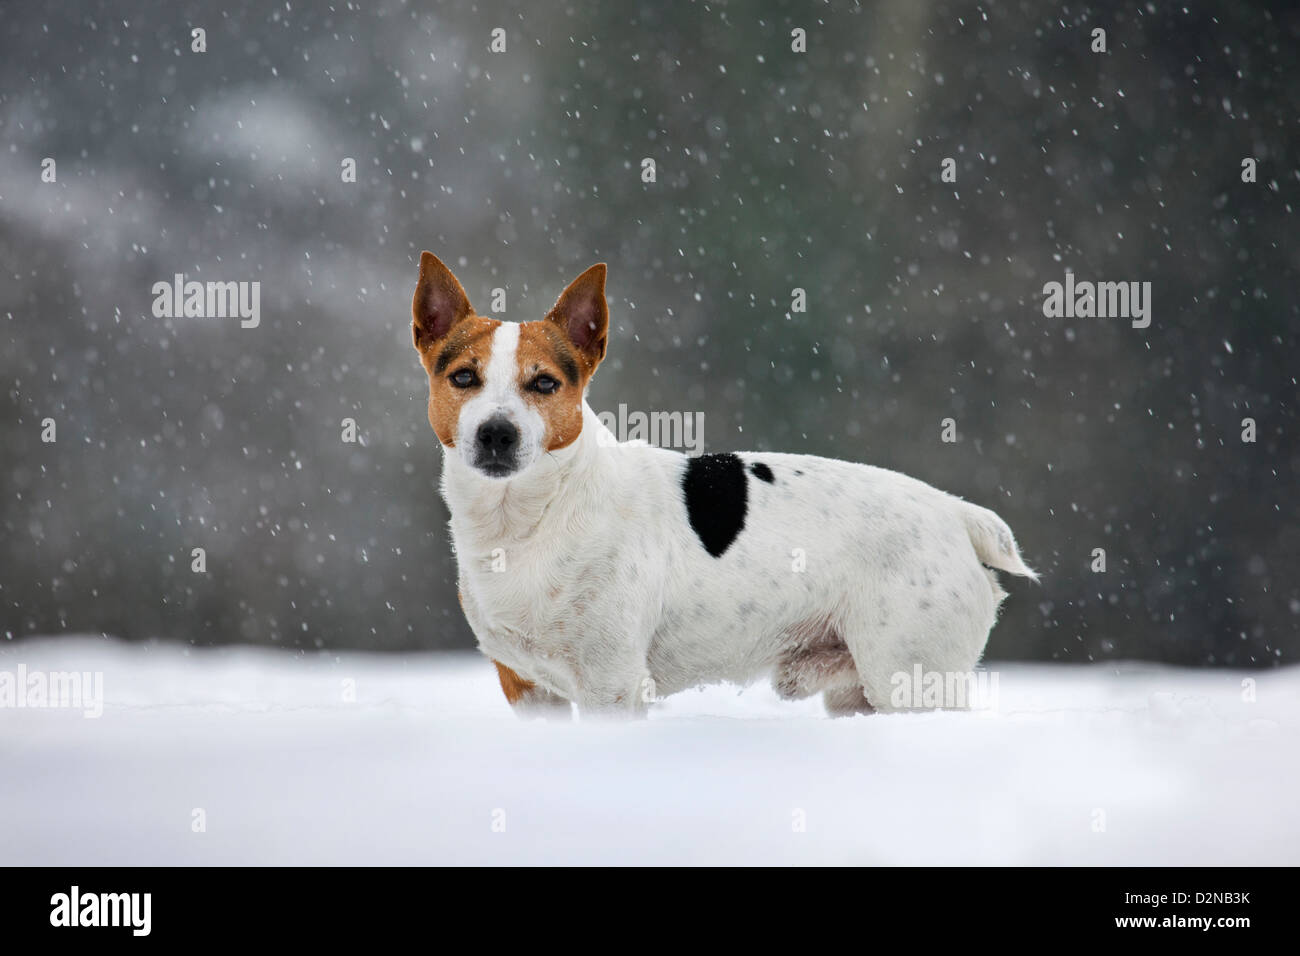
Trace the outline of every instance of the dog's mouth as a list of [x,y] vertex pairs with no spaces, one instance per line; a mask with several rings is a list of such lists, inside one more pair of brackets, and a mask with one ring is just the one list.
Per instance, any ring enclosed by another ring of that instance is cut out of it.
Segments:
[[476,468],[485,475],[492,478],[505,478],[515,473],[517,469],[513,463],[506,463],[498,461],[481,461],[476,463]]

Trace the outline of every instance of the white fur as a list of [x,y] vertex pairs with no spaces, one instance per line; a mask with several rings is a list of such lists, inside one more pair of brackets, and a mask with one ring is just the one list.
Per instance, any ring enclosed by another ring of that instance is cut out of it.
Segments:
[[[697,685],[726,680],[744,684],[769,675],[787,698],[825,691],[828,707],[852,710],[863,694],[877,710],[890,710],[891,678],[920,665],[925,672],[966,673],[979,661],[1003,594],[987,564],[1029,577],[1009,529],[996,515],[906,476],[879,468],[811,456],[739,453],[746,466],[748,505],[744,528],[720,557],[709,555],[688,520],[682,483],[685,455],[636,443],[619,444],[585,403],[580,437],[562,451],[541,454],[509,479],[486,478],[453,450],[446,450],[442,489],[449,507],[464,610],[485,654],[539,685],[533,702],[574,700],[582,711],[639,713],[651,699]],[[516,373],[503,364],[519,333],[498,329],[482,394],[465,405],[465,433],[493,409],[504,409],[527,424],[526,403],[511,394]],[[814,645],[811,657],[799,651],[818,635],[818,622],[826,622],[847,646],[848,655]],[[768,484],[747,471],[754,461],[771,467],[777,482]]]

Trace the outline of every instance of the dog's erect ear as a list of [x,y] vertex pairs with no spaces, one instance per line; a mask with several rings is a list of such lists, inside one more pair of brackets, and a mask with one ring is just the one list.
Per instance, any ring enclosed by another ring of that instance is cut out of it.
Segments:
[[578,350],[593,371],[606,353],[609,315],[605,294],[606,264],[598,263],[585,271],[562,292],[546,319],[559,326],[569,342]]
[[461,285],[448,268],[432,253],[425,251],[421,254],[419,279],[413,300],[413,336],[415,347],[420,350],[445,337],[453,326],[474,313]]

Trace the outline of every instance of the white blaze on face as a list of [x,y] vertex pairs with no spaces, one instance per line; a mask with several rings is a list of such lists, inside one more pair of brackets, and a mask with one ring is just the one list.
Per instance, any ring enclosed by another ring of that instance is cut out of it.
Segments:
[[518,359],[520,324],[511,322],[502,322],[493,333],[488,361],[481,371],[482,384],[477,394],[462,406],[455,443],[464,464],[473,467],[477,432],[480,425],[492,418],[504,417],[520,431],[516,472],[522,470],[540,458],[545,436],[545,425],[539,413],[526,402],[521,392],[522,387]]

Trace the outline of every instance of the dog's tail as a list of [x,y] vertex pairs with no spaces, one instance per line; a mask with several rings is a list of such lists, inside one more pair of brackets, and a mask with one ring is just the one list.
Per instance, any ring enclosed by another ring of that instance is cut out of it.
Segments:
[[1013,535],[1008,525],[996,513],[963,500],[959,506],[969,537],[979,559],[985,565],[1037,581],[1039,576],[1024,563]]

